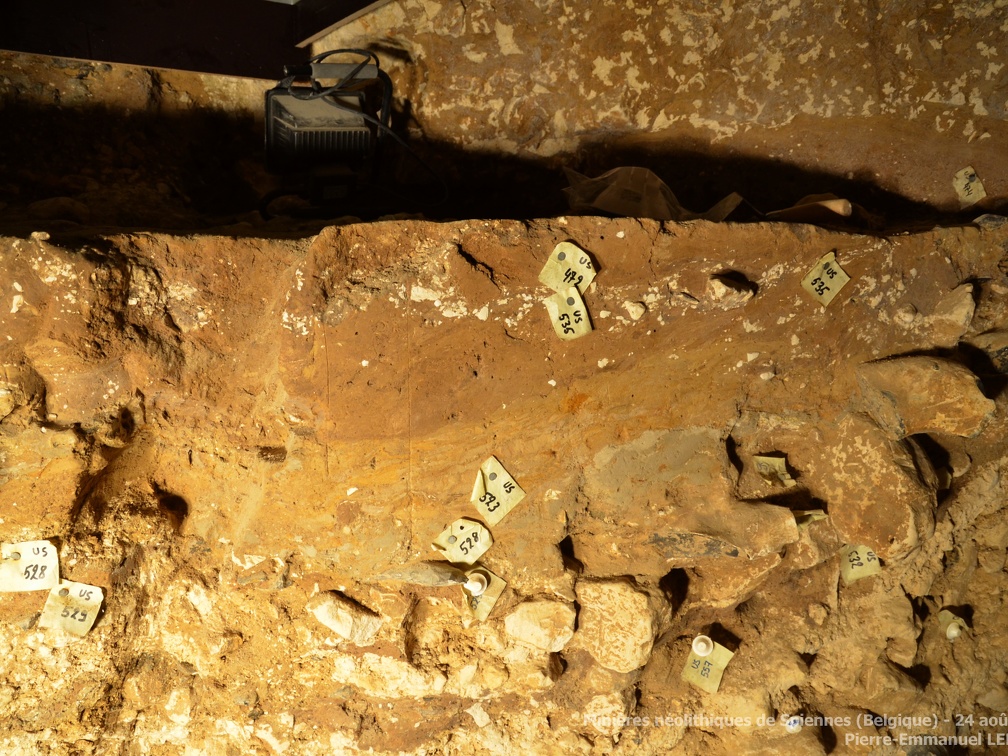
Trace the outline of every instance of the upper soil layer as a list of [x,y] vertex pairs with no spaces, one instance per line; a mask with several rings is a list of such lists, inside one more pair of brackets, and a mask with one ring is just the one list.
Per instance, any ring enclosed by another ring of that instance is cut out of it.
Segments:
[[[565,213],[563,165],[594,176],[619,165],[644,165],[661,176],[686,207],[700,212],[735,190],[763,213],[789,205],[805,195],[828,192],[848,197],[892,221],[959,212],[952,176],[971,165],[987,191],[986,209],[1003,208],[1008,198],[1007,68],[1004,63],[1008,8],[1002,1],[841,6],[814,2],[561,3],[554,0],[470,0],[466,3],[395,0],[315,44],[315,52],[357,46],[378,52],[396,87],[393,124],[450,187],[448,201],[432,205],[441,192],[418,162],[391,143],[384,172],[371,193],[328,209],[329,217],[420,211],[430,218],[526,218]],[[263,94],[274,82],[0,53],[0,222],[37,219],[149,228],[194,228],[241,220],[260,225],[258,199],[283,182],[263,170]]]

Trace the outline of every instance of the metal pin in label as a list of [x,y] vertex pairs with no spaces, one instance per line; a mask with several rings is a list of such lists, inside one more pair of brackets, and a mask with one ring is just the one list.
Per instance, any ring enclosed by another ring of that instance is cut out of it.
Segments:
[[956,173],[953,178],[953,187],[959,199],[961,209],[967,208],[979,202],[987,196],[985,189],[983,185],[972,166],[967,166]]
[[944,609],[939,612],[938,617],[939,626],[946,637],[952,643],[961,636],[968,628],[965,620],[947,609]]
[[588,253],[573,243],[567,242],[560,242],[555,247],[539,275],[539,281],[557,292],[561,292],[571,287],[577,288],[580,292],[584,292],[593,280],[596,274],[595,268]]
[[477,593],[465,589],[466,604],[473,617],[480,621],[485,621],[489,616],[507,584],[503,579],[486,569],[479,567],[467,572],[467,586],[474,583],[477,588],[485,582],[485,586]]
[[472,502],[489,526],[495,526],[525,497],[525,493],[496,457],[491,455],[481,466],[477,473],[471,497]]
[[451,562],[467,564],[474,564],[492,545],[493,541],[490,531],[479,522],[466,518],[460,518],[447,527],[432,543],[433,548],[441,553]]
[[713,641],[709,637],[701,635],[695,638],[681,675],[681,679],[709,693],[714,693],[718,691],[725,668],[733,657],[734,653],[723,646]]

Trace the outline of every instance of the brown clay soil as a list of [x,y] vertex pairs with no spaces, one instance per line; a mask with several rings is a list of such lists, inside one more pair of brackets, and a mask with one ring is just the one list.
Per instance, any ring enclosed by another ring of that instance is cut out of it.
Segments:
[[[259,155],[263,82],[0,53],[5,138],[0,165],[0,541],[48,540],[58,550],[60,578],[101,588],[105,597],[93,628],[81,637],[42,625],[48,591],[0,592],[0,751],[6,754],[660,753],[996,753],[1008,737],[1008,443],[1008,226],[1004,221],[1004,76],[993,34],[1006,19],[998,3],[871,17],[760,3],[756,10],[518,4],[398,2],[349,26],[325,44],[373,43],[390,62],[403,134],[440,167],[457,200],[420,218],[411,204],[373,204],[307,220],[293,201],[267,222],[255,206],[279,181],[265,172]],[[866,214],[829,224],[673,222],[567,214],[562,164],[594,173],[628,163],[652,165],[689,208],[701,210],[735,189],[763,212],[825,190],[856,200]],[[470,499],[477,469],[494,454],[527,494],[492,531],[481,566],[507,583],[486,619],[474,617],[461,585],[428,585],[433,541],[453,519],[482,519]],[[538,272],[563,240],[585,249],[599,273],[583,295],[592,333],[564,342],[551,325]],[[682,680],[693,638],[703,633],[734,653],[715,692]],[[850,279],[824,307],[800,283],[828,252]],[[961,209],[950,176],[972,164],[989,199]],[[848,583],[840,573],[851,546],[878,556],[879,573]],[[756,456],[786,456],[785,477],[760,473]],[[843,52],[858,49],[877,60],[868,72]],[[954,641],[945,632],[950,616],[963,623]],[[802,716],[798,733],[781,721]]]

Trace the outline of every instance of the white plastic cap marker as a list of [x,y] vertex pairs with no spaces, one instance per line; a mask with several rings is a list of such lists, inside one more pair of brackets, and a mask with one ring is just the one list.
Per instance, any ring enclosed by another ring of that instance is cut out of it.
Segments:
[[796,734],[802,730],[802,718],[797,715],[792,715],[785,720],[784,727],[789,734]]
[[482,573],[477,571],[473,571],[467,575],[467,582],[463,585],[464,590],[472,596],[481,596],[486,590],[489,583],[487,576]]
[[943,631],[948,641],[953,642],[963,635],[968,627],[965,620],[956,614],[946,609],[942,609],[938,615],[939,626]]
[[699,657],[705,657],[710,655],[714,649],[714,643],[707,635],[697,635],[692,642],[692,651]]

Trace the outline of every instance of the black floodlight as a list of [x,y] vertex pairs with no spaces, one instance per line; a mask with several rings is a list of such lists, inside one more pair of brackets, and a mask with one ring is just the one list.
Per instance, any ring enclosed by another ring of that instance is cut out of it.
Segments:
[[[273,173],[324,172],[335,170],[356,175],[369,172],[377,158],[378,148],[389,128],[393,84],[374,54],[363,50],[334,50],[314,57],[304,65],[284,68],[285,78],[265,94],[266,166]],[[331,56],[351,56],[364,57],[354,62],[322,62]]]

